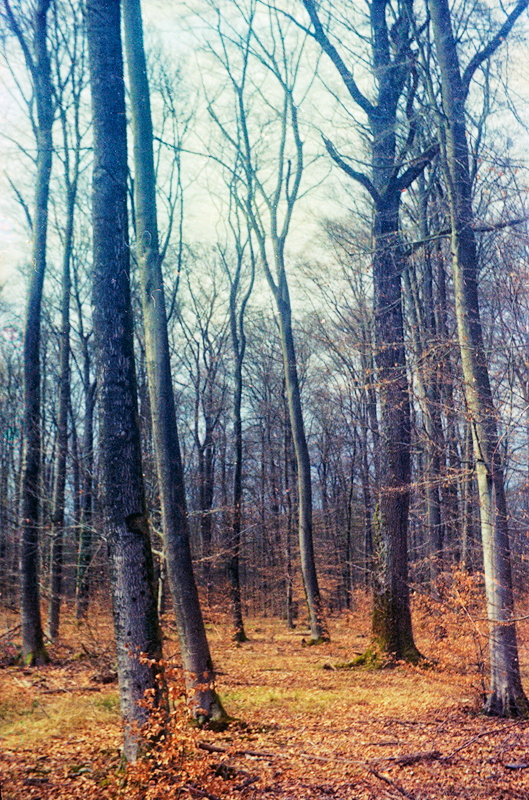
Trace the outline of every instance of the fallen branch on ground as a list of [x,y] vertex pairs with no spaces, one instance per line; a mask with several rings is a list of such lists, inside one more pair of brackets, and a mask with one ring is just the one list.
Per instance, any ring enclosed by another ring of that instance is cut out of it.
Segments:
[[369,773],[373,775],[380,780],[384,782],[398,791],[402,795],[410,800],[416,800],[415,795],[407,792],[401,787],[393,781],[385,776],[379,773],[374,770],[370,769]]
[[203,790],[197,788],[190,784],[184,784],[182,788],[187,791],[196,796],[196,797],[205,798],[208,800],[221,800],[218,796]]

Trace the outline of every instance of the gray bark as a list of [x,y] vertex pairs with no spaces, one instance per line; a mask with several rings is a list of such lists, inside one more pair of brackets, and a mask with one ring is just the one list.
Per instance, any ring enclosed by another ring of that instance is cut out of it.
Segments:
[[[96,383],[91,381],[91,361],[88,341],[90,334],[85,335],[82,329],[80,333],[83,349],[84,425],[81,450],[81,479],[80,528],[76,583],[75,613],[78,620],[82,619],[87,613],[89,601],[90,584],[89,569],[92,557],[92,524],[93,502],[93,468],[94,420]],[[79,318],[82,326],[81,304],[79,303]]]
[[193,716],[201,721],[221,721],[225,712],[214,688],[215,676],[204,625],[192,566],[183,470],[181,459],[172,382],[163,279],[158,241],[152,125],[149,88],[143,43],[141,8],[139,0],[123,0],[125,40],[129,80],[134,148],[137,254],[139,266],[150,404],[155,456],[159,487],[166,563],[179,637],[189,706]]
[[228,570],[231,606],[234,633],[233,637],[238,643],[247,641],[244,626],[241,597],[240,574],[240,556],[242,521],[243,483],[242,475],[243,465],[243,445],[242,424],[243,366],[246,349],[246,337],[244,323],[245,312],[253,286],[255,274],[255,261],[253,251],[250,252],[251,270],[248,285],[238,303],[238,297],[241,290],[241,273],[243,268],[244,250],[239,233],[232,226],[236,240],[236,265],[232,273],[224,257],[223,262],[230,284],[229,308],[230,312],[230,327],[234,364],[234,384],[232,413],[233,421],[234,454],[233,493],[233,506],[229,545]]
[[490,692],[485,704],[486,713],[503,716],[526,716],[529,712],[529,705],[521,684],[515,623],[513,617],[513,600],[508,519],[501,452],[482,331],[478,290],[478,255],[473,227],[472,186],[465,116],[465,103],[471,78],[478,64],[493,52],[510,30],[516,19],[528,5],[527,1],[519,2],[497,36],[473,58],[462,76],[449,7],[447,0],[428,0],[441,81],[443,112],[441,135],[450,209],[452,260],[457,323],[466,401],[471,427],[479,496],[490,646]]
[[141,726],[148,718],[148,708],[138,705],[149,689],[157,700],[160,687],[156,677],[162,652],[161,635],[157,614],[152,557],[143,486],[130,294],[127,200],[127,155],[125,98],[121,41],[119,0],[89,0],[86,9],[86,19],[93,115],[94,154],[92,198],[93,230],[93,313],[100,415],[99,427],[102,513],[109,551],[111,585],[121,710],[125,725],[124,753],[126,760],[136,760],[141,744],[135,724]]
[[47,635],[52,641],[59,634],[60,608],[62,588],[63,542],[65,511],[65,496],[68,443],[68,417],[70,401],[70,308],[71,283],[70,266],[73,246],[73,230],[77,183],[76,176],[71,184],[68,175],[67,206],[63,260],[60,343],[59,356],[59,399],[57,419],[57,446],[54,469],[52,505],[52,543],[50,559],[50,597],[48,610]]
[[39,524],[41,444],[41,365],[40,361],[42,296],[46,262],[49,188],[52,164],[53,145],[52,140],[53,110],[50,59],[47,47],[47,15],[51,0],[40,0],[36,3],[32,21],[31,44],[26,41],[8,2],[4,0],[8,21],[22,48],[32,83],[37,112],[37,146],[32,253],[24,334],[23,365],[24,392],[23,431],[24,444],[21,481],[20,520],[21,540],[20,559],[22,648],[24,663],[39,664],[48,660],[44,646],[40,606],[39,570]]
[[[353,101],[366,114],[371,134],[371,176],[356,171],[340,157],[332,143],[326,141],[327,150],[337,165],[367,190],[373,200],[373,273],[376,361],[380,415],[380,485],[377,514],[374,523],[374,601],[372,635],[378,648],[396,658],[414,662],[421,658],[413,641],[408,582],[408,521],[411,473],[410,449],[411,439],[410,407],[404,336],[401,278],[405,265],[405,257],[399,235],[400,194],[413,183],[431,158],[431,153],[426,153],[405,170],[402,165],[414,139],[414,130],[411,122],[405,152],[398,153],[396,140],[397,108],[403,96],[413,60],[410,47],[412,8],[411,0],[399,5],[395,23],[388,27],[388,0],[372,0],[369,6],[371,28],[373,69],[376,85],[376,100],[373,104],[358,88],[352,72],[346,65],[321,24],[317,6],[312,0],[302,0],[311,21],[314,37],[336,68]],[[415,85],[411,82],[406,104],[407,116],[411,117]]]

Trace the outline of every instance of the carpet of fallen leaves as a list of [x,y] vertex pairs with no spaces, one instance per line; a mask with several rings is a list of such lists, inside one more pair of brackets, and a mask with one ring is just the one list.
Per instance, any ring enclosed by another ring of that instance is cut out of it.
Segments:
[[[224,732],[193,729],[182,715],[177,700],[172,733],[155,745],[148,758],[124,770],[120,756],[121,736],[109,614],[96,606],[87,623],[76,627],[66,607],[60,642],[50,647],[51,664],[37,670],[8,664],[17,641],[16,616],[3,611],[6,634],[0,637],[0,800],[50,800],[115,798],[253,798],[257,800],[300,800],[317,797],[338,800],[443,800],[447,798],[510,800],[529,800],[529,721],[487,718],[479,713],[487,681],[485,621],[471,581],[460,575],[447,589],[442,600],[416,596],[413,603],[415,637],[419,647],[431,663],[427,669],[398,664],[379,671],[345,667],[369,642],[369,600],[358,596],[354,611],[330,619],[332,643],[308,647],[302,624],[292,632],[276,619],[249,619],[246,624],[249,641],[238,647],[231,641],[228,620],[220,611],[208,614],[208,634],[218,672],[218,689],[233,720]],[[523,619],[519,628],[523,681],[529,690],[528,623]],[[169,616],[164,621],[166,658],[178,658],[174,626]]]

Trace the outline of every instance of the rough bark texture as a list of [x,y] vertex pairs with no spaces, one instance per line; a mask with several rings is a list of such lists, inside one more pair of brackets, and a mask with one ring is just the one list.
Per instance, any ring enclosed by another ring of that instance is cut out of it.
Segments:
[[130,294],[127,204],[127,144],[119,0],[89,0],[86,7],[86,18],[92,99],[94,140],[93,195],[93,312],[100,414],[99,435],[100,442],[101,498],[105,535],[109,548],[112,596],[121,710],[125,725],[124,756],[135,761],[140,745],[139,732],[134,728],[147,720],[148,710],[138,704],[148,690],[159,691],[156,676],[157,666],[140,658],[142,654],[153,661],[161,658],[161,634],[157,615],[152,558],[143,487]]
[[149,90],[144,51],[140,0],[124,0],[125,40],[129,78],[134,149],[137,252],[139,267],[152,426],[161,508],[167,570],[177,625],[187,690],[188,704],[194,717],[200,721],[221,721],[225,714],[214,687],[215,677],[192,566],[183,470],[181,459],[172,382],[164,291],[158,240],[152,127]]
[[[513,600],[508,523],[501,452],[481,325],[478,291],[478,258],[473,223],[472,192],[465,118],[465,102],[472,71],[467,71],[462,79],[450,12],[447,0],[428,0],[441,79],[444,125],[441,130],[452,230],[452,260],[457,324],[467,406],[471,427],[478,486],[488,615],[490,630],[490,692],[485,705],[486,713],[503,716],[528,715],[529,706],[521,684],[515,624],[513,620]],[[524,7],[528,3],[519,3],[516,9]]]
[[38,0],[33,14],[30,44],[26,40],[7,1],[5,5],[10,24],[21,45],[32,81],[37,113],[37,148],[32,255],[24,334],[23,359],[24,394],[23,431],[23,452],[20,509],[21,544],[20,551],[21,615],[23,660],[29,664],[40,664],[47,660],[43,639],[40,605],[39,570],[39,525],[41,438],[40,352],[42,295],[46,263],[49,189],[53,150],[52,135],[53,111],[49,53],[47,49],[47,15],[51,0]]

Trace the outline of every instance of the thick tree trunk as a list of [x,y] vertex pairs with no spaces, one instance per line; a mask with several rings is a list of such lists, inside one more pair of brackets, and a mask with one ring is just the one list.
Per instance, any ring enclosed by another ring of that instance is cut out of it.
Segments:
[[401,284],[401,277],[404,264],[398,229],[399,196],[389,189],[385,200],[375,210],[374,233],[374,306],[377,379],[379,387],[381,464],[377,514],[374,524],[374,599],[372,633],[374,641],[379,649],[396,659],[416,662],[421,658],[413,639],[409,597],[408,572],[408,520],[411,472],[410,452],[411,436],[410,409],[404,338]]
[[148,718],[148,709],[140,705],[147,691],[154,691],[155,698],[160,688],[156,678],[162,651],[161,633],[157,616],[152,557],[143,486],[130,291],[127,203],[127,157],[126,124],[119,0],[90,0],[86,8],[86,19],[92,99],[94,142],[93,191],[93,313],[96,350],[100,417],[99,435],[100,439],[101,498],[105,534],[109,549],[112,597],[121,710],[125,725],[124,756],[135,761],[140,746],[139,733],[134,726],[143,724]]
[[42,294],[46,263],[49,188],[52,164],[52,135],[53,113],[49,54],[47,48],[47,15],[51,0],[38,0],[34,11],[32,25],[32,46],[28,46],[7,1],[5,4],[11,26],[21,44],[32,81],[37,113],[37,149],[32,254],[24,335],[23,360],[24,392],[23,437],[24,442],[21,485],[20,512],[21,545],[20,552],[21,615],[23,660],[28,664],[40,664],[47,660],[43,639],[40,604],[39,569],[39,524],[41,447],[41,374],[40,359]]
[[473,223],[472,192],[465,118],[466,87],[462,81],[448,0],[428,0],[441,79],[444,125],[442,135],[452,230],[452,260],[457,323],[467,406],[471,426],[479,495],[488,617],[490,630],[490,692],[485,705],[486,713],[503,716],[526,716],[529,712],[529,705],[521,684],[515,624],[513,618],[513,600],[508,523],[501,452],[481,325],[478,291],[478,258]]
[[[399,3],[397,19],[390,26],[387,0],[372,0],[369,4],[372,44],[372,67],[376,88],[376,102],[372,103],[358,88],[352,72],[341,57],[321,24],[317,4],[311,0],[302,0],[312,23],[315,38],[335,66],[353,101],[367,115],[371,136],[371,176],[358,172],[340,157],[332,143],[326,142],[328,152],[339,166],[370,193],[374,207],[373,234],[373,275],[376,363],[380,417],[380,466],[378,507],[373,524],[374,601],[372,635],[377,648],[391,657],[416,662],[420,657],[413,639],[409,601],[407,537],[411,471],[410,450],[411,437],[410,408],[403,326],[401,275],[405,265],[399,234],[400,194],[411,185],[429,161],[426,155],[411,167],[401,172],[404,153],[397,154],[396,138],[397,108],[402,99],[413,62],[410,46],[411,38],[412,0]],[[405,112],[410,119],[414,93],[412,81]],[[408,149],[413,141],[414,132],[412,127],[408,135]]]
[[146,354],[153,437],[159,488],[167,569],[178,631],[189,704],[193,716],[201,721],[220,721],[226,715],[214,687],[215,676],[198,597],[191,557],[186,500],[171,373],[164,290],[159,251],[156,209],[152,127],[149,90],[144,51],[140,0],[124,0],[125,40],[128,66],[134,146],[136,227]]

